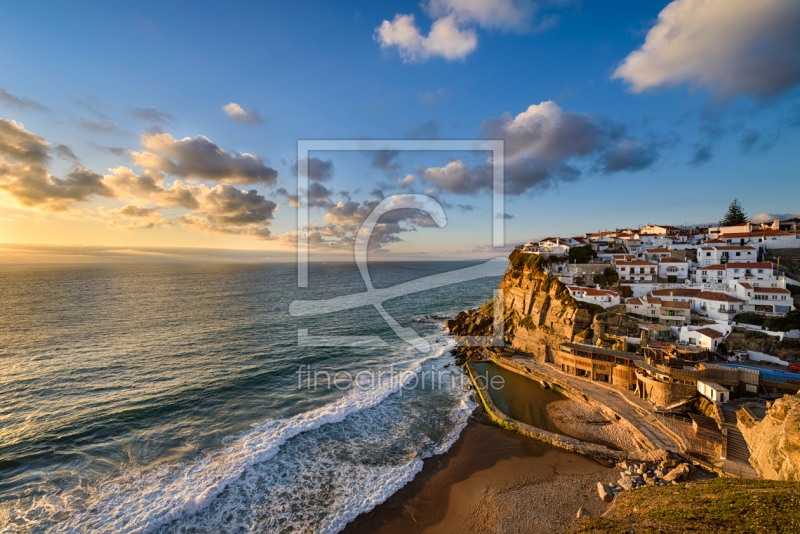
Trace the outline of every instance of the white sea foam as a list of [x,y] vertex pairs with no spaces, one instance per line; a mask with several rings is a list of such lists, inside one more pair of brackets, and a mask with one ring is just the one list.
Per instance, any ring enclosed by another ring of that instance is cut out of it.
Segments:
[[[350,416],[379,405],[393,394],[399,391],[421,371],[423,363],[444,353],[454,344],[449,338],[436,354],[410,362],[409,371],[390,381],[383,381],[370,388],[356,388],[336,401],[314,410],[284,419],[265,421],[249,431],[230,440],[224,448],[206,453],[193,461],[161,467],[153,472],[131,476],[84,493],[80,500],[69,503],[49,496],[35,503],[36,513],[25,513],[28,518],[59,515],[67,519],[46,529],[51,532],[82,532],[147,533],[180,519],[203,511],[228,487],[254,467],[275,457],[288,440],[333,423],[340,423]],[[456,441],[475,405],[465,397],[451,415],[453,422],[452,431],[427,454],[410,458],[405,463],[370,466],[344,466],[339,475],[338,485],[341,489],[318,528],[322,532],[336,532],[360,513],[370,510],[412,479],[421,468],[423,457],[444,452]]]

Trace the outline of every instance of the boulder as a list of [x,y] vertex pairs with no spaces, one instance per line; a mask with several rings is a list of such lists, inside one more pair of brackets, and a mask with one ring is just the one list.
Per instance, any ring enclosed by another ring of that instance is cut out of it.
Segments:
[[634,480],[630,477],[624,476],[618,480],[617,483],[620,487],[627,491],[631,490],[635,484]]
[[597,486],[599,497],[605,502],[612,502],[613,498],[614,498],[613,494],[606,485],[601,482],[597,482]]
[[673,469],[665,475],[664,475],[663,479],[669,482],[677,482],[683,480],[691,474],[692,470],[691,466],[687,464],[681,464]]

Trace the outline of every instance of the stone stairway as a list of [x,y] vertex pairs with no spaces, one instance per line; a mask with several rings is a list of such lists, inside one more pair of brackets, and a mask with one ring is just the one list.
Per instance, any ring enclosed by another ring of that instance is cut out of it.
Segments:
[[746,442],[740,430],[736,428],[727,427],[727,458],[734,460],[749,461],[750,456],[750,452]]

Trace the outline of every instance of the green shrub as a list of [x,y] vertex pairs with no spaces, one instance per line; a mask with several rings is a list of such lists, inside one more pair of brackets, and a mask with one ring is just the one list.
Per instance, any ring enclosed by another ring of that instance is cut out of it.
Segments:
[[525,317],[521,320],[520,320],[518,324],[522,327],[530,331],[534,330],[537,328],[532,319],[529,315]]

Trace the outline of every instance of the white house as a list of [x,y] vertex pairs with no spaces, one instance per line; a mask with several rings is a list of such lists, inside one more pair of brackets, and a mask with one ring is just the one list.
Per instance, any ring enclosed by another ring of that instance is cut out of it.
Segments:
[[643,297],[630,298],[626,302],[626,312],[653,318],[657,320],[661,307],[662,302],[660,298],[647,296]]
[[640,231],[647,234],[658,234],[665,235],[678,234],[681,230],[681,228],[673,226],[667,225],[648,225],[643,227],[642,227]]
[[[745,311],[765,312],[769,313],[784,314],[794,309],[793,299],[789,290],[785,289],[785,278],[781,281],[770,282],[770,286],[758,286],[757,283],[741,282],[735,282],[734,286],[736,290],[737,296],[746,302]],[[784,287],[777,287],[782,284]]]
[[693,297],[693,304],[692,309],[697,313],[716,320],[731,320],[738,313],[744,311],[745,301],[736,297],[722,293],[709,291],[702,291]]
[[691,303],[680,301],[668,301],[662,299],[661,308],[659,312],[659,323],[671,326],[681,326],[689,324],[691,320]]
[[625,246],[629,253],[633,254],[637,254],[641,253],[643,249],[643,245],[641,241],[637,239],[630,239],[625,242]]
[[547,238],[541,240],[537,243],[527,243],[523,248],[523,252],[545,256],[558,255],[567,255],[571,247],[567,244],[562,242],[560,238]]
[[649,249],[645,248],[644,251],[645,259],[651,261],[656,261],[667,258],[671,257],[671,252],[669,248],[660,248],[651,248]]
[[709,400],[714,403],[721,404],[728,403],[730,396],[730,390],[715,382],[704,380],[697,380],[697,388],[698,392]]
[[763,246],[767,248],[800,248],[800,234],[789,232],[767,229],[734,233],[721,233],[718,238],[729,244],[742,246],[747,244],[751,244],[755,246]]
[[658,266],[658,274],[659,278],[666,278],[670,283],[678,282],[682,282],[686,280],[689,274],[689,262],[686,260],[680,260],[676,258],[666,258],[659,261]]
[[730,320],[738,313],[745,310],[746,300],[728,294],[710,291],[704,291],[698,288],[655,289],[650,293],[663,301],[671,300],[690,303],[691,310],[697,314],[706,316],[712,319],[725,320]]
[[576,300],[599,305],[604,308],[608,308],[620,304],[620,297],[618,293],[612,291],[576,286],[568,286],[569,292]]
[[615,261],[615,267],[621,281],[630,283],[635,282],[652,282],[656,281],[658,264],[642,260],[632,260],[630,261]]
[[694,274],[694,279],[695,283],[720,283],[727,284],[732,281],[741,280],[745,281],[774,280],[775,276],[771,262],[740,263],[736,262],[730,262],[728,263],[697,267]]
[[704,266],[717,265],[732,262],[742,263],[753,262],[757,262],[758,258],[757,250],[754,246],[707,245],[698,248],[697,259],[699,266]]
[[679,339],[681,343],[685,343],[703,348],[712,351],[716,350],[725,337],[723,333],[712,328],[706,327],[692,330],[687,326],[683,326],[679,332]]

